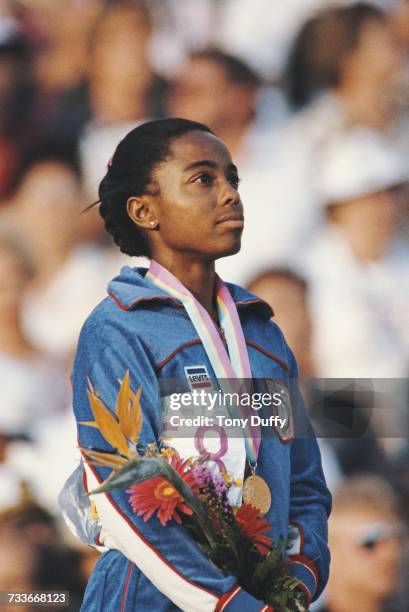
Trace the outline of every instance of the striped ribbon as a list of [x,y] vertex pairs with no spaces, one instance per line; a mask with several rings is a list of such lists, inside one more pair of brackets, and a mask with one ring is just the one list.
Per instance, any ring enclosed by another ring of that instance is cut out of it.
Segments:
[[[189,317],[201,340],[219,384],[222,389],[229,388],[240,395],[243,391],[250,392],[252,375],[245,339],[236,306],[224,282],[216,274],[216,282],[215,286],[217,314],[225,335],[228,351],[227,351],[214,322],[206,310],[186,287],[170,272],[156,261],[152,260],[146,276],[159,288],[176,298],[182,303]],[[239,403],[231,407],[237,415],[248,419],[248,423],[243,432],[247,458],[251,465],[256,463],[260,444],[260,429],[251,426],[248,407],[242,408]]]

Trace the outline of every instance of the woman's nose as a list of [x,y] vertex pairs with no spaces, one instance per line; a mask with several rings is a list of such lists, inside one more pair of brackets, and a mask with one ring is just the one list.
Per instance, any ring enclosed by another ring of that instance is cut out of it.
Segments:
[[229,204],[236,205],[240,204],[240,196],[236,188],[227,181],[226,181],[223,186],[220,193],[220,203],[223,205]]

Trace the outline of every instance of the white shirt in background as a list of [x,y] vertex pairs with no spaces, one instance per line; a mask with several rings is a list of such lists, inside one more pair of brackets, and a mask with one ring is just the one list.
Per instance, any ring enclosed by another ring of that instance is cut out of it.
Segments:
[[25,333],[31,342],[46,352],[65,358],[75,349],[81,328],[85,320],[98,303],[107,296],[106,288],[109,281],[118,274],[123,265],[137,265],[138,258],[131,258],[121,253],[118,248],[105,249],[89,246],[83,246],[75,249],[63,265],[51,283],[40,293],[28,293],[23,310],[23,321]]
[[375,262],[361,262],[354,257],[348,244],[340,232],[334,227],[329,227],[304,255],[304,271],[310,283],[310,298],[313,317],[314,347],[317,374],[323,377],[372,378],[406,377],[409,370],[409,248],[406,244],[395,242],[389,252],[382,260]]

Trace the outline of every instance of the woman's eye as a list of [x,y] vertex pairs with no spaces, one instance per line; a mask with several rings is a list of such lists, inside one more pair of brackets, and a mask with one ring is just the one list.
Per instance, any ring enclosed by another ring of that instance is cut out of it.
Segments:
[[194,179],[194,182],[198,182],[198,183],[210,185],[211,184],[213,179],[209,173],[203,173]]
[[229,179],[230,184],[236,189],[237,189],[240,183],[240,178],[236,175],[232,176]]

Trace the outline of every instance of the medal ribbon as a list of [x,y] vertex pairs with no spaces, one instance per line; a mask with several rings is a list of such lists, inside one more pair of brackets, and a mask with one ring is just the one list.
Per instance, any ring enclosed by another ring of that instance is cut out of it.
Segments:
[[[206,310],[186,287],[170,272],[156,261],[152,260],[146,276],[159,288],[178,299],[183,305],[191,321],[201,340],[219,384],[223,388],[222,379],[228,379],[230,384],[240,396],[242,392],[242,385],[236,380],[240,379],[244,381],[253,379],[245,340],[236,306],[226,286],[217,274],[215,284],[217,312],[220,323],[224,330],[229,353],[227,351],[214,322]],[[247,458],[251,465],[256,463],[260,444],[260,429],[250,426],[248,409],[244,416],[248,419],[247,425],[243,430]],[[241,408],[239,404],[235,409],[240,412]]]

